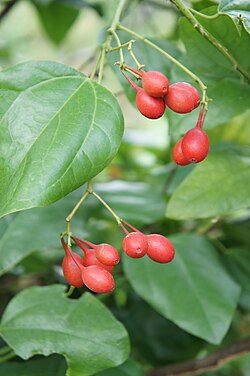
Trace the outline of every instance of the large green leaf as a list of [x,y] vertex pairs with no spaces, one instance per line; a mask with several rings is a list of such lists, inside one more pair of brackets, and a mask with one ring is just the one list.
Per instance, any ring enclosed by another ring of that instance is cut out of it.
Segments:
[[131,343],[131,349],[132,353],[136,353],[138,358],[150,365],[155,366],[165,365],[169,363],[174,363],[186,360],[194,357],[201,349],[205,342],[195,337],[184,331],[161,315],[154,309],[144,301],[136,294],[129,293],[126,305],[118,308],[114,311],[115,315],[125,326],[128,331]]
[[76,9],[67,4],[66,4],[61,1],[56,0],[40,4],[39,1],[33,1],[36,7],[43,26],[47,34],[54,43],[59,44],[65,37],[70,28],[76,20],[79,13],[79,10]]
[[246,30],[250,33],[250,4],[249,0],[221,0],[219,4],[218,11],[219,13],[223,13],[227,14],[231,17],[232,17],[237,26],[243,24]]
[[22,359],[27,359],[36,354],[42,354],[46,356],[55,353],[64,355],[69,367],[67,376],[83,376],[92,375],[101,370],[119,365],[127,359],[129,347],[127,334],[124,328],[113,316],[110,312],[98,299],[87,293],[78,300],[67,299],[64,295],[64,288],[61,284],[48,287],[34,287],[24,290],[13,299],[7,307],[2,318],[0,332],[4,339]]
[[0,95],[1,99],[0,108],[0,174],[1,178],[0,199],[0,216],[13,212],[37,206],[46,206],[59,199],[80,186],[103,170],[110,162],[118,150],[121,141],[123,130],[123,118],[119,105],[111,93],[76,70],[54,62],[28,62],[0,72]]
[[126,256],[123,259],[126,276],[137,293],[157,311],[164,316],[186,331],[206,340],[211,343],[217,344],[221,342],[229,327],[240,295],[240,288],[226,272],[218,257],[216,252],[209,242],[203,238],[196,235],[177,235],[171,238],[176,248],[176,255],[174,261],[168,265],[158,264],[147,258],[134,260]]
[[1,375],[16,376],[65,376],[66,371],[66,367],[65,362],[63,358],[55,355],[51,356],[52,357],[41,359],[31,360],[23,362],[9,362],[0,365],[0,371]]
[[225,215],[236,210],[249,207],[250,203],[249,187],[250,185],[250,152],[247,148],[245,154],[240,154],[238,148],[234,151],[232,147],[231,151],[226,149],[215,153],[210,153],[206,160],[196,166],[183,182],[179,186],[170,199],[167,209],[167,216],[174,219],[181,220],[185,219],[206,218],[217,216]]

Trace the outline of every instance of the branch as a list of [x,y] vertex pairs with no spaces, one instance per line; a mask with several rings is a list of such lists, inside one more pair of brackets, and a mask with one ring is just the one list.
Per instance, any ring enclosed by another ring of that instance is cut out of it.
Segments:
[[146,374],[148,376],[192,376],[201,374],[205,372],[215,370],[227,363],[238,357],[250,352],[250,336],[238,342],[213,353],[202,359],[190,360],[185,362],[172,364],[168,366],[162,367],[155,370],[151,371]]
[[183,3],[181,0],[170,0],[179,10],[188,20],[199,33],[206,39],[220,52],[230,61],[236,71],[237,70],[249,83],[250,81],[250,77],[249,73],[245,70],[222,44],[211,34],[205,29],[191,12]]
[[0,13],[0,21],[2,21],[2,20],[8,13],[17,2],[19,0],[13,0],[6,3],[6,4]]

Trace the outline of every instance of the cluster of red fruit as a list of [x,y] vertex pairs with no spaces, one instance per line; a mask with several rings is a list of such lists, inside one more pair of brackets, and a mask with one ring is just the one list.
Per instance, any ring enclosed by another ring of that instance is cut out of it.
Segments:
[[[64,276],[68,283],[75,287],[80,287],[84,285],[95,293],[107,293],[113,291],[115,284],[112,273],[115,265],[119,264],[120,258],[119,252],[114,247],[109,244],[104,243],[96,245],[86,240],[72,236],[73,241],[85,253],[83,258],[78,254],[72,250],[70,246],[66,244],[63,238],[61,238],[62,245],[66,254],[62,263],[62,268]],[[136,258],[140,258],[146,255],[156,262],[163,263],[169,263],[174,257],[175,252],[174,247],[170,240],[161,235],[157,234],[146,235],[127,223],[125,224],[134,231],[129,233],[123,225],[120,226],[126,234],[122,246],[124,251],[129,257]]]
[[[167,106],[176,113],[184,114],[192,111],[200,105],[200,95],[196,88],[185,82],[178,82],[169,86],[168,78],[160,72],[156,71],[150,71],[146,72],[137,70],[127,66],[126,69],[134,73],[141,78],[142,84],[142,88],[138,87],[127,75],[123,73],[127,80],[136,91],[136,105],[140,112],[146,117],[152,119],[156,119],[164,115],[166,105]],[[202,129],[205,116],[204,108],[202,107],[196,127],[188,131],[181,140],[178,141],[173,150],[173,158],[176,164],[183,166],[188,164],[201,162],[208,154],[210,146],[208,136]]]
[[169,86],[169,80],[165,75],[157,71],[139,71],[130,67],[125,67],[130,71],[134,73],[141,78],[142,88],[136,85],[127,75],[123,73],[127,80],[136,91],[136,104],[139,111],[146,117],[152,119],[157,119],[164,115],[166,105],[175,112],[183,114],[188,113],[192,111],[199,106],[200,100],[200,95],[196,88],[185,82],[178,82]]

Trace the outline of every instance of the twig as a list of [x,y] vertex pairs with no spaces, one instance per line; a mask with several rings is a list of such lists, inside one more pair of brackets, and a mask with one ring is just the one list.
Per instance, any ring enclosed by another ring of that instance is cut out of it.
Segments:
[[237,70],[249,83],[250,81],[250,77],[249,73],[245,70],[222,44],[211,34],[203,27],[197,19],[191,12],[183,3],[181,0],[170,0],[179,10],[188,20],[199,33],[206,39],[220,52],[230,61],[236,71]]
[[239,342],[219,350],[213,353],[202,359],[192,360],[180,363],[176,363],[171,365],[159,368],[151,371],[146,374],[146,376],[192,376],[202,374],[205,372],[215,370],[238,357],[246,354],[250,352],[250,337],[247,337]]

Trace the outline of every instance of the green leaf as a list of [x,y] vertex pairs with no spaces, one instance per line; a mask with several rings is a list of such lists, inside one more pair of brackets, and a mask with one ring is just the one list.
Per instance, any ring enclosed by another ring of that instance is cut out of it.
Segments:
[[35,2],[36,7],[41,21],[44,28],[46,32],[49,37],[54,43],[59,44],[62,42],[70,28],[73,24],[77,18],[80,11],[60,1],[51,1],[43,4],[39,4],[39,2]]
[[216,252],[209,242],[200,236],[190,235],[177,235],[171,238],[176,248],[176,255],[174,261],[168,265],[158,264],[147,258],[135,260],[130,258],[125,255],[123,259],[125,271],[126,275],[134,290],[158,312],[165,317],[172,321],[181,328],[190,333],[204,339],[210,343],[219,344],[225,335],[231,322],[240,293],[240,288],[231,278],[227,273],[219,259]]
[[[166,203],[162,193],[162,187],[158,189],[148,183],[140,182],[113,181],[113,182],[102,184],[97,184],[95,187],[98,192],[120,216],[128,221],[133,221],[142,224],[149,224],[164,218]],[[107,212],[104,207],[103,211]]]
[[66,366],[65,362],[63,358],[55,355],[50,356],[50,357],[42,359],[31,360],[23,362],[9,362],[0,365],[0,372],[2,375],[15,376],[65,376],[66,370]]
[[123,118],[119,105],[111,93],[79,72],[66,66],[53,62],[28,62],[0,72],[0,97],[2,98],[0,106],[0,173],[2,180],[0,191],[0,216],[13,212],[39,206],[49,205],[77,188],[103,170],[111,161],[119,148],[123,131]]
[[42,354],[46,356],[55,353],[62,354],[66,359],[69,367],[67,376],[84,376],[91,375],[107,368],[114,367],[124,362],[128,356],[129,346],[127,334],[124,328],[101,302],[90,294],[86,293],[78,300],[72,300],[64,297],[64,287],[60,285],[45,287],[32,287],[21,292],[9,303],[3,315],[0,330],[1,335],[21,358],[27,359],[36,354]]
[[242,288],[242,292],[240,302],[241,306],[246,310],[250,310],[250,254],[249,249],[243,248],[234,248],[229,250],[229,253],[224,255],[224,260],[227,267],[236,281],[237,281]]
[[201,218],[207,218],[217,216],[223,216],[236,210],[249,207],[250,203],[249,189],[250,183],[250,152],[247,148],[245,154],[241,153],[239,148],[235,150],[231,149],[210,154],[203,162],[196,166],[183,182],[179,186],[170,199],[167,209],[167,217],[179,220]]
[[125,326],[128,331],[131,343],[131,352],[137,354],[137,358],[143,363],[149,364],[157,367],[171,363],[175,363],[193,358],[201,349],[205,342],[193,336],[182,330],[174,324],[155,311],[151,306],[146,303],[135,294],[130,294],[125,307],[114,310],[115,315]]
[[248,33],[250,33],[250,5],[249,0],[221,0],[219,4],[218,11],[220,13],[228,14],[231,18],[232,17],[237,26],[241,25],[241,23],[242,23]]
[[95,376],[132,376],[130,375],[137,376],[142,376],[146,373],[143,372],[143,368],[137,363],[133,360],[132,359],[128,359],[125,363],[118,367],[111,369],[109,369],[100,373],[99,373]]

